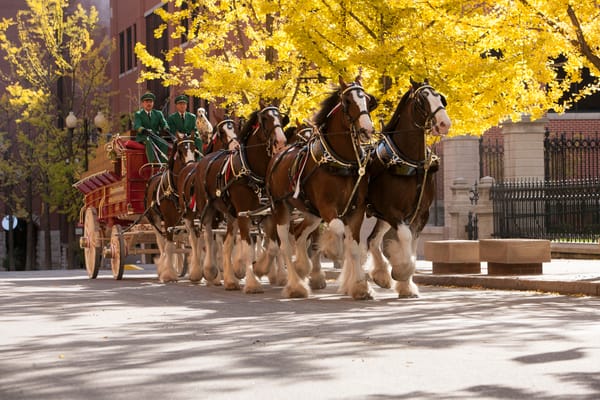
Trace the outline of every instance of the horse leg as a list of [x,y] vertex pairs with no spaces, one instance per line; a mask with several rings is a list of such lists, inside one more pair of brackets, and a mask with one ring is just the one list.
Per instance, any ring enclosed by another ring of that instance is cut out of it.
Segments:
[[387,222],[378,219],[372,231],[367,240],[368,250],[372,257],[373,263],[373,267],[370,272],[370,276],[377,285],[383,288],[391,288],[391,277],[389,271],[389,264],[385,259],[383,254],[381,245],[385,234],[390,228],[390,226]]
[[255,255],[255,250],[252,237],[250,234],[250,218],[238,218],[240,236],[239,253],[239,257],[236,261],[238,264],[238,268],[245,268],[245,280],[244,293],[263,293],[264,291],[259,280],[255,274],[253,268],[253,263]]
[[326,288],[326,279],[325,274],[322,270],[321,259],[321,254],[319,248],[320,226],[316,226],[318,227],[310,234],[310,259],[312,267],[309,277],[309,284],[312,290],[317,290]]
[[277,232],[281,242],[281,252],[288,268],[288,277],[287,282],[282,292],[282,295],[287,298],[304,298],[308,297],[310,290],[304,279],[300,277],[296,269],[296,267],[292,259],[292,249],[289,238],[289,222],[282,225],[277,224]]
[[164,251],[164,255],[162,269],[159,276],[159,280],[164,283],[169,282],[176,282],[178,279],[178,275],[173,266],[174,261],[173,259],[175,248],[175,243],[171,240],[167,239],[165,244]]
[[264,233],[264,237],[262,241],[257,240],[257,246],[256,261],[253,268],[254,274],[259,277],[267,275],[269,278],[271,284],[275,283],[276,272],[277,266],[275,265],[279,250],[277,243],[278,237],[277,239],[276,229],[272,217],[268,217],[262,222],[262,226]]
[[418,288],[411,278],[416,270],[416,242],[408,226],[404,224],[400,224],[396,230],[396,239],[389,242],[388,250],[390,262],[392,266],[392,278],[397,281],[395,288],[400,298],[415,297],[419,297],[419,292]]
[[235,276],[232,260],[232,254],[237,227],[237,222],[228,222],[227,231],[225,235],[225,239],[223,245],[223,271],[224,285],[226,290],[240,290],[239,279]]
[[203,276],[199,253],[199,244],[200,238],[197,236],[195,228],[192,220],[185,218],[184,223],[188,233],[189,244],[191,248],[191,252],[188,263],[189,267],[189,277],[190,281],[195,282],[200,282]]
[[362,213],[355,212],[348,220],[348,225],[345,226],[344,251],[344,262],[340,279],[341,282],[339,292],[350,295],[354,300],[369,300],[373,299],[373,295],[361,262],[361,253],[359,244],[360,238],[360,228],[363,216]]

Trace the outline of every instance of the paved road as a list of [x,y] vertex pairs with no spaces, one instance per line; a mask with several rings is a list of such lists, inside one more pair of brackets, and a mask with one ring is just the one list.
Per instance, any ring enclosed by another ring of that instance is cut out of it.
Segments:
[[82,271],[45,271],[0,274],[0,399],[145,399],[375,399],[600,399],[600,297],[573,297],[522,291],[498,291],[423,286],[421,299],[397,300],[393,291],[378,289],[375,301],[357,302],[336,294],[336,283],[307,300],[288,300],[280,298],[280,288],[267,286],[264,295],[250,295],[184,282],[165,285],[157,283],[152,273],[127,271],[124,281],[115,281],[104,270],[98,280],[88,280]]

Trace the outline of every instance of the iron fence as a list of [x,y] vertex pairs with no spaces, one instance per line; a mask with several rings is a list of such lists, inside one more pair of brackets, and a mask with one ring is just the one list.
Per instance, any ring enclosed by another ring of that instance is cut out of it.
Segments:
[[559,241],[598,241],[600,237],[600,177],[573,180],[549,181],[521,180],[510,182],[498,182],[491,189],[491,198],[493,202],[494,226],[494,236],[500,238],[538,238]]
[[552,134],[546,127],[544,138],[544,166],[545,180],[563,180],[592,178],[600,176],[600,138],[598,133],[585,135],[573,133]]

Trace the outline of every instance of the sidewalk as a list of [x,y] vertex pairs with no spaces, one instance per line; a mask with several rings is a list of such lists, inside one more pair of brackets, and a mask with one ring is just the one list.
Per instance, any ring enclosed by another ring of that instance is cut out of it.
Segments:
[[[505,290],[515,290],[536,291],[575,295],[600,296],[600,260],[560,259],[554,259],[550,262],[543,264],[543,275],[533,275],[487,276],[487,262],[481,262],[481,274],[457,274],[449,275],[432,273],[432,262],[423,260],[417,260],[417,271],[413,278],[414,282],[420,285],[470,287]],[[338,277],[341,270],[330,268],[324,264],[324,269],[329,279],[334,279]]]
[[414,277],[415,283],[423,285],[473,287],[478,287],[492,289],[515,290],[527,290],[558,293],[563,294],[577,294],[593,296],[600,296],[600,260],[560,259],[552,259],[552,261],[543,264],[543,274],[539,275],[487,276],[487,262],[481,262],[481,274],[470,274],[450,275],[432,274],[431,262],[421,260],[417,261],[417,273]]

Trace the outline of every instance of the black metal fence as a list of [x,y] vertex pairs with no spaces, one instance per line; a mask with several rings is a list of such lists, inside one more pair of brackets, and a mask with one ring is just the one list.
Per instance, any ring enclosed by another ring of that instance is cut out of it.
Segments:
[[583,179],[592,178],[600,176],[600,138],[598,133],[586,135],[578,134],[568,134],[564,133],[558,134],[552,134],[546,128],[544,139],[544,164],[545,180],[560,180]]
[[491,190],[491,198],[493,202],[494,224],[494,236],[501,238],[540,238],[559,241],[597,241],[600,237],[600,177],[577,180],[555,181],[542,181],[524,180],[512,182],[500,182],[494,185]]
[[503,172],[503,160],[504,152],[502,140],[495,138],[480,141],[480,176],[491,176],[497,180],[491,191],[494,213],[494,236],[502,238],[542,238],[560,241],[597,241],[600,237],[600,138],[598,133],[587,135],[571,133],[554,134],[546,130],[544,140],[544,181],[524,180],[505,182]]

